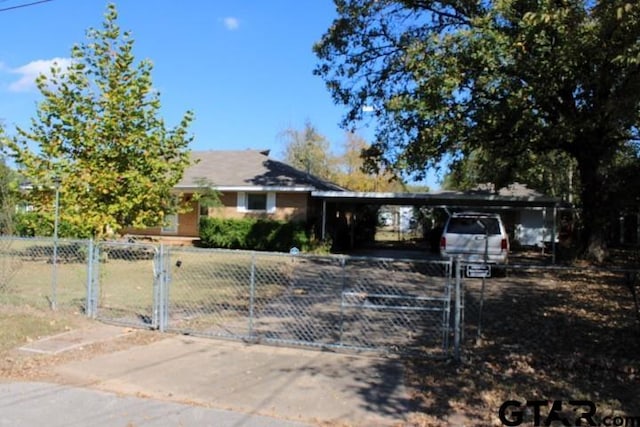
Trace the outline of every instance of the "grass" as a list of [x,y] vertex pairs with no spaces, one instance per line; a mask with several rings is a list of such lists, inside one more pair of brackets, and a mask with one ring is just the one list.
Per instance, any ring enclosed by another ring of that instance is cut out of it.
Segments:
[[[170,327],[175,327],[178,320],[202,331],[210,327],[215,328],[221,315],[226,319],[247,317],[252,297],[255,303],[273,298],[282,293],[291,267],[291,258],[287,256],[264,254],[253,254],[246,252],[171,249],[164,269],[169,278],[170,310]],[[98,265],[100,281],[98,310],[101,316],[127,323],[149,323],[153,316],[154,288],[155,267],[152,260],[136,260],[110,259]],[[252,295],[250,286],[252,279],[255,286]]]
[[0,328],[0,355],[10,350],[23,345],[30,341],[54,334],[64,332],[78,326],[85,319],[80,319],[77,314],[73,314],[66,311],[45,311],[23,306],[19,307],[12,306],[0,305],[0,324],[2,324],[2,328]]
[[[27,304],[36,307],[46,308],[50,306],[53,293],[52,285],[53,271],[53,265],[45,261],[33,261],[23,260],[18,262],[16,268],[9,281],[5,282],[5,286],[0,294],[0,303],[16,305]],[[86,265],[77,263],[58,264],[56,268],[56,298],[58,307],[67,307],[80,308],[84,306],[86,295]]]
[[[87,277],[86,268],[86,263],[80,261],[76,258],[71,259],[62,255],[68,252],[69,244],[65,242],[59,243],[60,255],[54,269],[52,262],[53,247],[51,241],[0,239],[0,303],[14,305],[27,305],[43,308],[50,306],[54,293],[58,307],[67,307],[80,310],[85,304],[85,293]],[[56,285],[53,290],[54,276]]]
[[[250,286],[252,275],[255,286],[253,297],[256,302],[275,297],[281,293],[291,266],[291,258],[287,256],[241,252],[199,251],[172,249],[164,268],[170,278],[169,286],[172,306],[184,310],[205,313],[207,307],[233,302],[239,316],[247,312],[250,302]],[[86,303],[87,269],[86,263],[60,261],[54,269],[49,256],[29,256],[34,253],[44,253],[39,242],[17,240],[5,245],[0,252],[0,304],[16,306],[26,305],[43,309],[50,307],[54,292],[57,307],[84,311]],[[123,259],[119,258],[104,260],[96,265],[98,281],[98,313],[114,320],[128,318],[127,323],[149,322],[153,315],[154,293],[154,283],[159,272],[152,259]],[[54,271],[56,279],[55,291],[52,286]]]

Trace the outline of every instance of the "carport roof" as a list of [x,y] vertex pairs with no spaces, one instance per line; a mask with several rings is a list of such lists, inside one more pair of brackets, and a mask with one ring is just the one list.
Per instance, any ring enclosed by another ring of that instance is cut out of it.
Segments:
[[362,204],[393,205],[418,205],[448,207],[485,207],[489,208],[520,207],[554,207],[571,208],[570,204],[557,198],[545,196],[534,192],[527,194],[513,193],[515,194],[494,193],[487,191],[468,191],[464,192],[452,191],[442,191],[426,193],[363,192],[337,191],[314,191],[310,194],[314,197],[333,202],[346,202]]

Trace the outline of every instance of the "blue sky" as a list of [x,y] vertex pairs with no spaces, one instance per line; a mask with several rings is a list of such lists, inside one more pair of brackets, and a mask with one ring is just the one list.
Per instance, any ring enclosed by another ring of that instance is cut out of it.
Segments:
[[[210,0],[120,0],[114,2],[118,7],[120,28],[131,31],[136,42],[134,54],[138,60],[146,58],[154,62],[153,81],[160,94],[163,116],[169,126],[176,125],[186,110],[194,110],[196,119],[191,128],[195,138],[191,148],[195,150],[222,149],[270,149],[273,157],[282,158],[284,148],[281,132],[288,128],[302,129],[307,119],[332,143],[333,152],[340,152],[345,133],[338,125],[345,109],[334,104],[321,78],[312,75],[317,60],[311,48],[331,24],[336,14],[332,0]],[[48,69],[52,60],[69,58],[72,45],[84,41],[86,28],[100,26],[108,2],[101,0],[55,0],[27,7],[1,11],[37,0],[0,0],[0,72],[0,118],[9,132],[17,125],[26,126],[35,114],[39,94],[32,81],[37,74]],[[359,133],[366,139],[371,138],[372,130],[362,129]],[[436,185],[432,179],[429,183],[433,189]]]

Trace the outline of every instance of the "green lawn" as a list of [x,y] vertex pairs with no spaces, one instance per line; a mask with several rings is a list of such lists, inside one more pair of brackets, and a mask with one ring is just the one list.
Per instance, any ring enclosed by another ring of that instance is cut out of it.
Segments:
[[20,307],[0,305],[0,323],[2,326],[0,329],[0,354],[29,342],[47,336],[67,331],[76,327],[84,321],[78,315],[65,311],[40,310],[27,307]]

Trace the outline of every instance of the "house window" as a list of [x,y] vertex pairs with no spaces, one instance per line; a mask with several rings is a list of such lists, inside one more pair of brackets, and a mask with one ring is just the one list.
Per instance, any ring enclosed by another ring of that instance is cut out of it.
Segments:
[[176,214],[170,214],[165,216],[165,222],[161,230],[163,234],[164,233],[169,234],[174,234],[178,232],[178,219]]
[[254,193],[238,192],[238,197],[237,210],[240,212],[257,212],[276,213],[276,195],[272,192],[258,192]]
[[252,211],[267,211],[267,193],[248,193],[246,196],[246,206],[247,210]]

